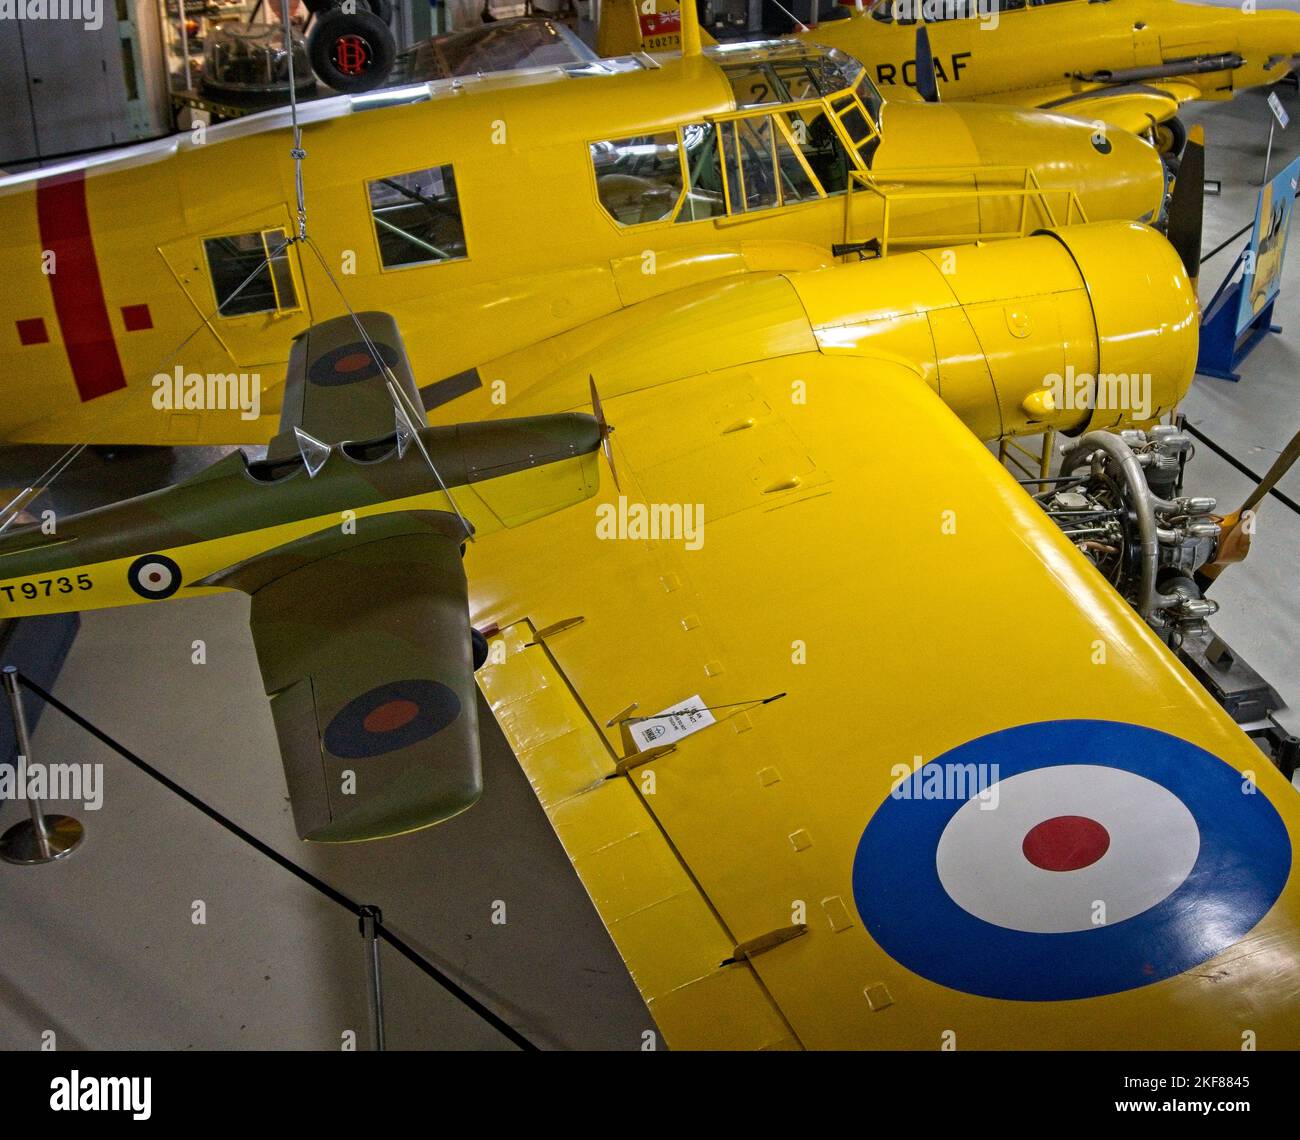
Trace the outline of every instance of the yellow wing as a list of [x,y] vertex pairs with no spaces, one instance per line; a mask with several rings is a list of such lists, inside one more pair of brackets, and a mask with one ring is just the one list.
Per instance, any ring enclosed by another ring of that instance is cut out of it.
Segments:
[[[903,366],[796,352],[777,360],[700,375],[606,399],[623,492],[477,545],[467,555],[476,624],[501,626],[479,683],[668,1043],[674,1047],[963,1048],[1158,1047],[1239,1049],[1247,1032],[1264,1048],[1294,1044],[1298,1025],[1300,887],[1290,869],[1300,818],[1291,788],[930,389]],[[943,783],[969,767],[980,794]]]
[[1205,96],[1193,83],[1177,80],[1154,80],[1148,82],[1094,87],[1080,91],[1077,84],[1063,84],[1048,88],[1032,88],[1000,93],[994,101],[1053,111],[1089,121],[1099,121],[1138,135],[1176,116],[1182,104]]

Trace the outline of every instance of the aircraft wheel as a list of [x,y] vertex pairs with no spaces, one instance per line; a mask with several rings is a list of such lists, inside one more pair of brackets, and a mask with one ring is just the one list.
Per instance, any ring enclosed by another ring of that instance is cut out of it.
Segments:
[[1162,156],[1176,159],[1181,155],[1187,140],[1187,129],[1179,118],[1175,117],[1156,125],[1154,130],[1156,147]]
[[356,93],[376,87],[386,78],[394,63],[396,47],[394,38],[386,23],[372,11],[359,10],[350,14],[334,9],[316,15],[308,40],[308,52],[314,70],[319,79],[335,90],[344,93]]
[[393,12],[393,7],[392,0],[365,0],[366,6],[387,25],[391,23]]
[[471,627],[472,657],[473,667],[476,672],[486,662],[489,652],[488,641],[478,630]]

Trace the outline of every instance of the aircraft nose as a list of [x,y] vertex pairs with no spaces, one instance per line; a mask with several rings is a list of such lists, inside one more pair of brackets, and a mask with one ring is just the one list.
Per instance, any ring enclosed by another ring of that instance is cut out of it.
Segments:
[[[1044,189],[1075,192],[1088,220],[1156,221],[1162,209],[1166,186],[1164,166],[1154,147],[1124,129],[1057,114],[1002,108],[998,131],[982,130],[971,124],[984,163],[990,165],[1025,166],[1033,170]],[[1064,205],[1062,192],[1049,196],[1055,210]]]
[[[1096,124],[1083,127],[1087,135],[1087,146],[1099,154],[1100,161],[1089,160],[1090,168],[1097,172],[1096,187],[1086,199],[1082,194],[1084,208],[1089,217],[1122,217],[1149,223],[1155,223],[1161,216],[1167,188],[1167,173],[1163,160],[1154,146],[1128,131],[1118,128],[1102,130]],[[1102,153],[1108,145],[1110,153]]]

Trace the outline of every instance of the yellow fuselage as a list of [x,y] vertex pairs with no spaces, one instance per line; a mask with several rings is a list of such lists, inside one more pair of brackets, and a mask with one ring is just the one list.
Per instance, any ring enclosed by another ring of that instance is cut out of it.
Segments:
[[[274,434],[288,343],[311,323],[345,311],[335,280],[354,309],[383,308],[404,328],[419,384],[434,383],[645,300],[709,280],[755,271],[809,269],[832,263],[831,245],[882,236],[886,198],[912,177],[943,192],[890,208],[890,240],[921,234],[956,242],[1087,217],[1153,219],[1162,206],[1161,166],[1149,147],[1131,136],[1115,137],[1102,154],[1087,126],[1065,118],[1001,108],[886,104],[876,148],[864,157],[845,134],[859,188],[701,220],[621,224],[601,205],[591,145],[664,131],[681,139],[684,125],[764,115],[777,107],[737,113],[732,85],[714,60],[698,57],[632,71],[575,77],[551,70],[443,83],[417,89],[418,101],[362,111],[347,100],[323,101],[304,111],[309,247],[290,245],[276,276],[277,301],[269,312],[217,313],[218,297],[204,242],[241,234],[273,249],[296,229],[288,118],[277,111],[213,128],[202,141],[188,136],[85,164],[0,180],[0,228],[6,256],[0,303],[9,332],[0,339],[0,439],[49,442],[257,443]],[[435,167],[453,170],[466,253],[454,259],[384,269],[368,185]],[[263,395],[259,410],[158,403],[152,381],[176,368],[198,375],[244,373]],[[1035,177],[1044,195],[1017,193]],[[460,418],[457,403],[432,420]]]

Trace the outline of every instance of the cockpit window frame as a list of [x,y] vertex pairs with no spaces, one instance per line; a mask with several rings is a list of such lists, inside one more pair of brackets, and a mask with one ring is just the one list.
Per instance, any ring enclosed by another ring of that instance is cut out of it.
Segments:
[[[870,84],[865,67],[860,67],[850,82],[826,96],[802,100],[773,102],[740,108],[675,125],[681,190],[668,215],[651,221],[624,223],[610,213],[601,196],[599,178],[593,156],[595,148],[627,139],[591,139],[585,143],[588,173],[594,203],[609,226],[619,233],[711,221],[718,226],[758,219],[777,210],[786,211],[807,207],[844,193],[848,189],[828,189],[813,168],[793,129],[794,116],[824,115],[849,163],[850,181],[853,170],[866,173],[870,168],[870,160],[882,137],[877,116],[862,100],[858,91],[864,78]],[[744,175],[739,153],[735,154],[737,170],[730,172],[727,157],[734,147],[739,120],[767,118],[772,122],[772,154],[777,172],[777,204],[757,209],[736,208],[732,200],[733,179],[744,196]],[[681,218],[691,194],[692,182],[685,128],[703,123],[714,126],[725,213],[697,218]],[[777,137],[793,153],[817,197],[786,201],[786,189],[779,175],[780,165]],[[843,120],[852,109],[860,113],[869,130],[865,139],[853,140]],[[873,83],[869,89],[878,95]]]

